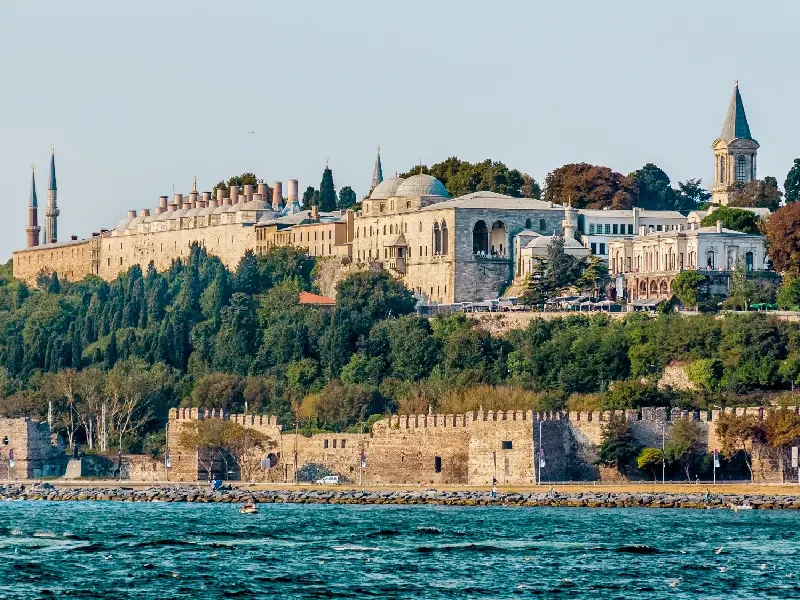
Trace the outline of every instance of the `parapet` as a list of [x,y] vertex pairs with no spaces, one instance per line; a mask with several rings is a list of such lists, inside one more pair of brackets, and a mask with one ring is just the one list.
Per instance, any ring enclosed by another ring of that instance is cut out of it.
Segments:
[[230,414],[221,409],[186,408],[183,407],[170,409],[169,414],[169,421],[181,421],[211,419],[229,420],[247,427],[270,426],[278,426],[276,416],[272,415]]

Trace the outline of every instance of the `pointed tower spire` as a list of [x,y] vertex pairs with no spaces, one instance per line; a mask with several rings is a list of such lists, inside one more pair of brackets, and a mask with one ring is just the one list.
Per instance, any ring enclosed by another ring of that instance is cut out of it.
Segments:
[[54,154],[54,146],[51,145],[50,174],[50,181],[47,194],[48,201],[45,213],[45,235],[44,237],[45,243],[55,243],[57,240],[57,218],[60,213],[57,207],[57,193],[56,176]]
[[29,200],[29,222],[26,229],[27,239],[27,247],[31,247],[38,246],[40,240],[39,235],[41,229],[38,224],[38,202],[35,183],[35,166],[32,165],[32,173]]
[[737,79],[734,86],[734,90],[731,98],[720,138],[728,143],[735,139],[753,139],[750,130],[747,120],[743,103],[739,88]]
[[195,175],[193,178],[193,187],[192,192],[197,192],[197,179]]
[[383,181],[382,167],[380,155],[380,146],[378,146],[377,151],[377,155],[372,176],[371,189],[373,189]]

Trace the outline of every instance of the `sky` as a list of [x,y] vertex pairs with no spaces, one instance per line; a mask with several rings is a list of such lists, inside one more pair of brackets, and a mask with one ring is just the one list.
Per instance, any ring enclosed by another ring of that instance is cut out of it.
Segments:
[[56,147],[60,240],[115,226],[128,210],[157,206],[158,196],[188,192],[196,175],[199,191],[210,191],[217,181],[249,170],[269,183],[297,177],[301,188],[319,185],[327,158],[337,187],[350,185],[361,198],[369,189],[376,148],[380,144],[385,176],[455,156],[472,162],[492,158],[543,180],[548,172],[571,161],[603,164],[625,174],[651,161],[665,170],[674,183],[701,176],[707,186],[713,179],[712,143],[720,133],[734,83],[738,77],[751,132],[759,142],[759,176],[772,175],[782,184],[794,158],[800,155],[800,78],[796,78],[796,24],[800,19],[800,3],[737,1],[472,1],[200,1],[28,1],[0,3],[0,196],[5,211],[0,223],[0,261],[25,244],[31,164],[36,164],[39,207],[45,206],[50,144]]

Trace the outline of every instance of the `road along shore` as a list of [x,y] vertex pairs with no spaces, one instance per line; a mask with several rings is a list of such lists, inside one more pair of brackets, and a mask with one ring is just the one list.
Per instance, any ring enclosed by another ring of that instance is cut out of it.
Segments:
[[718,493],[714,490],[698,490],[693,493],[683,492],[576,491],[565,487],[558,490],[498,492],[497,497],[484,490],[442,490],[430,489],[408,490],[270,489],[233,488],[213,491],[208,486],[186,485],[153,486],[138,489],[122,486],[57,487],[49,483],[29,484],[0,484],[0,500],[101,501],[146,502],[242,503],[359,504],[387,504],[408,505],[427,504],[467,506],[585,507],[598,508],[613,508],[624,507],[717,509],[747,506],[759,510],[790,509],[800,510],[800,494],[762,493],[755,494],[737,493]]

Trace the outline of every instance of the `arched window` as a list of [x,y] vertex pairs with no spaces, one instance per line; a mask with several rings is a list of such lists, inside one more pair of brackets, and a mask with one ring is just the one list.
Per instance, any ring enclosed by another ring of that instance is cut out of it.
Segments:
[[406,207],[407,209],[411,209],[411,202],[410,200],[406,202]]
[[532,227],[532,223],[530,218],[527,218],[525,222],[525,227],[526,229],[530,229]]
[[446,222],[443,221],[441,227],[441,252],[443,255],[447,255],[449,250],[448,230],[447,227]]
[[753,271],[754,265],[754,256],[752,252],[746,252],[745,257],[746,271],[751,272],[749,271]]
[[384,225],[383,228],[383,235],[386,235],[386,225]]
[[725,183],[726,181],[725,173],[726,169],[726,163],[725,156],[721,155],[719,158],[719,183]]
[[736,160],[736,174],[735,172],[736,181],[747,181],[747,160],[745,155],[739,155]]
[[706,267],[709,269],[714,269],[715,264],[714,263],[714,252],[712,251],[708,251],[706,257]]
[[474,226],[473,231],[473,254],[488,254],[488,229],[486,224],[483,220],[479,220]]
[[434,255],[440,254],[441,250],[441,234],[438,223],[434,223],[433,228],[433,251]]

